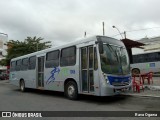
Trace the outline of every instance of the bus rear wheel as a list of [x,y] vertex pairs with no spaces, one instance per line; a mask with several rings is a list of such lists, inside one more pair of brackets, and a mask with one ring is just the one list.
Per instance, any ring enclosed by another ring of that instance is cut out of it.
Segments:
[[78,91],[76,83],[73,81],[69,81],[66,85],[65,90],[65,94],[67,97],[68,98],[72,100],[76,100],[78,97]]
[[21,80],[20,83],[20,89],[23,93],[25,90],[25,85],[24,80]]

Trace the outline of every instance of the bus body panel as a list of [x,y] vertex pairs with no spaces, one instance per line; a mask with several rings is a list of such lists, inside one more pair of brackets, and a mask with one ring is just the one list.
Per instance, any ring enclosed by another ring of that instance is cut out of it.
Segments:
[[17,72],[10,72],[10,76],[9,77],[10,83],[16,86],[19,86],[19,79],[15,76],[17,76]]
[[151,72],[157,73],[155,72],[160,72],[160,62],[146,62],[144,63],[139,63],[131,64],[131,66],[132,70],[136,68],[138,68],[140,71],[140,73],[143,73],[141,74]]
[[140,70],[140,73],[143,73],[141,74],[150,72],[159,73],[160,73],[160,52],[156,51],[157,52],[148,52],[141,54],[143,53],[139,54],[133,55],[133,63],[131,65],[132,70],[135,69],[135,68]]
[[[79,82],[79,78],[76,74],[80,71],[79,70],[77,65],[73,66],[61,67],[57,67],[46,69],[45,68],[44,81],[44,89],[49,90],[64,91],[64,83],[66,79],[70,78],[76,81],[77,85]],[[56,72],[51,72],[54,71]]]

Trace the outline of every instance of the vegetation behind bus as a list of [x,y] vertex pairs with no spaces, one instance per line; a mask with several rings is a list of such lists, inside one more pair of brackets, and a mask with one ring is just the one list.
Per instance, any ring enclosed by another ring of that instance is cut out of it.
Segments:
[[7,51],[7,55],[5,56],[6,58],[0,61],[0,65],[7,66],[9,66],[10,62],[11,59],[17,57],[28,54],[41,50],[48,48],[49,48],[52,46],[50,45],[51,41],[42,42],[40,41],[44,40],[43,38],[34,36],[32,39],[32,37],[28,37],[23,41],[15,40],[17,41],[13,40],[8,40],[10,41],[5,44],[5,46],[6,44],[8,48]]

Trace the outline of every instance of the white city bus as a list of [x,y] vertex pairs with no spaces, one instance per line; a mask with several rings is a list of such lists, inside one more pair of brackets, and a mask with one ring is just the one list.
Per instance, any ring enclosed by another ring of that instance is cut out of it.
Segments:
[[125,93],[130,90],[131,84],[132,84],[131,80],[130,67],[128,55],[125,47],[123,43],[119,40],[112,38],[104,36],[93,36],[95,37],[88,38],[78,41],[73,42],[66,45],[61,46],[47,49],[12,59],[11,62],[10,82],[15,85],[20,86],[21,91],[23,91],[27,88],[41,89],[46,90],[59,91],[64,92],[66,96],[70,99],[76,99],[79,94],[83,94],[99,96],[108,96],[118,94],[122,92]]
[[152,52],[144,53],[133,55],[133,64],[131,64],[132,72],[134,74],[147,73],[152,72],[156,73],[160,73],[160,52],[156,51],[158,52]]

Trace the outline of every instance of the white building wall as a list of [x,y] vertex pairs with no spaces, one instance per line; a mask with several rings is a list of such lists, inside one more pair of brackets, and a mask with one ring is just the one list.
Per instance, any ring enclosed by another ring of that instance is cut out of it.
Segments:
[[[8,37],[5,35],[0,35],[0,60],[4,59],[4,56],[7,55],[6,48],[7,50],[7,46],[3,44],[7,43]],[[0,66],[0,70],[2,70],[6,69],[6,66]]]

